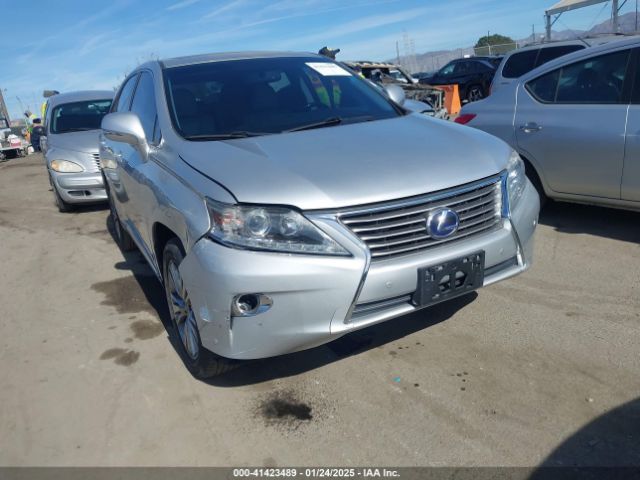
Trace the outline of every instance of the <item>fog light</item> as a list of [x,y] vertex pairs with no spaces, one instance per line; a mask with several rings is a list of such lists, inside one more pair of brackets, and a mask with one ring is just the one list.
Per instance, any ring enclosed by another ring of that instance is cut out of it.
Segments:
[[273,303],[272,299],[266,295],[262,294],[242,294],[234,297],[232,303],[231,308],[232,316],[239,317],[245,317],[254,316],[265,312],[270,309]]

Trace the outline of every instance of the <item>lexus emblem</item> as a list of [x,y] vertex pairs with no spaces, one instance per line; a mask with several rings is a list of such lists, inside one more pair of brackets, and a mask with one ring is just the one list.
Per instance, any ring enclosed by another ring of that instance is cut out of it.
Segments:
[[426,226],[428,234],[435,239],[443,239],[449,237],[455,233],[459,226],[459,219],[458,215],[455,211],[448,208],[439,208],[429,212],[426,221]]

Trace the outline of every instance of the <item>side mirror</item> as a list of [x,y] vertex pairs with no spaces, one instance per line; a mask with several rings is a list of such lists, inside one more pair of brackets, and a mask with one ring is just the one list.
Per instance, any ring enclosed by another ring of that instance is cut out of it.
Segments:
[[112,141],[130,144],[134,147],[146,150],[147,146],[147,141],[144,130],[142,126],[139,118],[136,114],[129,112],[117,112],[105,115],[102,120],[101,126],[104,136]]
[[400,106],[404,105],[405,99],[405,93],[403,89],[397,85],[392,84],[384,86],[384,89],[390,99],[395,103]]

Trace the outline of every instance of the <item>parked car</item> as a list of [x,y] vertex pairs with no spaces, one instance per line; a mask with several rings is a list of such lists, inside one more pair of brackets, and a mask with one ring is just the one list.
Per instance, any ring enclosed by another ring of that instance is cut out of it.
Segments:
[[433,75],[436,72],[418,72],[412,74],[412,77],[417,80],[420,81],[420,79],[427,78]]
[[402,89],[393,89],[387,98],[368,82],[325,57],[311,54],[249,52],[207,55],[148,62],[129,75],[117,93],[111,111],[102,121],[101,157],[117,238],[123,249],[138,247],[164,286],[180,354],[191,372],[200,378],[226,372],[232,359],[256,359],[318,346],[353,331],[415,311],[525,271],[530,265],[539,205],[537,192],[526,179],[520,157],[506,144],[490,135],[399,108],[389,97],[402,104]]
[[46,139],[41,139],[46,165],[56,204],[60,212],[69,212],[78,204],[102,202],[107,200],[103,179],[99,163],[99,137],[102,118],[108,113],[113,97],[113,91],[78,91],[59,94],[49,98],[45,122]]
[[586,44],[578,40],[539,44],[526,47],[507,53],[500,64],[497,69],[491,85],[491,91],[492,93],[503,86],[508,84],[537,67],[549,61],[572,52],[586,48]]
[[453,60],[432,75],[423,77],[418,81],[422,84],[437,85],[449,85],[458,84],[460,99],[469,102],[473,102],[481,99],[489,95],[491,82],[496,69],[497,57],[471,57]]
[[640,39],[632,38],[617,41],[575,52],[546,63],[493,93],[489,98],[464,107],[456,121],[488,132],[504,140],[519,152],[525,161],[528,174],[541,193],[553,199],[640,210],[640,85],[637,81]]

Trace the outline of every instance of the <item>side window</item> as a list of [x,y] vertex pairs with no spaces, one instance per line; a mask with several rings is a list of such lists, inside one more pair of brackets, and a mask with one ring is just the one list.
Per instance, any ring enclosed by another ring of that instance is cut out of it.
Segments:
[[621,102],[624,80],[630,51],[626,50],[588,59],[562,68],[560,75],[556,97],[556,103],[601,103],[608,104]]
[[482,71],[482,65],[478,62],[472,61],[474,62],[468,62],[467,65],[467,73],[478,73]]
[[120,91],[117,100],[113,104],[112,112],[120,112],[129,110],[130,101],[137,81],[138,76],[137,74],[127,79],[125,84]]
[[151,142],[154,140],[154,128],[157,116],[154,89],[153,79],[150,73],[146,72],[142,72],[133,99],[131,106],[131,112],[136,113],[139,117],[147,139]]
[[455,65],[455,67],[454,71],[456,76],[459,75],[464,75],[469,73],[470,71],[470,66],[468,62],[460,62]]
[[526,84],[527,90],[538,100],[545,103],[550,103],[554,102],[556,93],[560,70],[555,70],[531,81]]
[[564,45],[566,46],[550,47],[541,49],[536,62],[536,67],[546,63],[554,59],[572,52],[586,48],[580,45]]
[[526,88],[539,101],[551,103],[580,104],[614,104],[623,102],[623,88],[630,51],[626,50],[591,58],[565,66],[528,82]]
[[[640,48],[636,48],[631,58],[631,63],[635,64],[633,81],[631,103],[634,104],[640,104]],[[630,65],[628,75],[632,75],[631,74],[632,69]]]
[[490,65],[492,64],[477,61],[469,63],[471,67],[469,72],[474,73],[483,73],[489,71],[493,71],[493,69]]
[[452,75],[455,67],[456,67],[456,63],[450,63],[444,67],[439,71],[439,75],[447,77]]
[[539,51],[535,49],[516,53],[515,53],[508,58],[502,70],[502,77],[507,78],[517,78],[532,70],[535,66],[536,59]]

